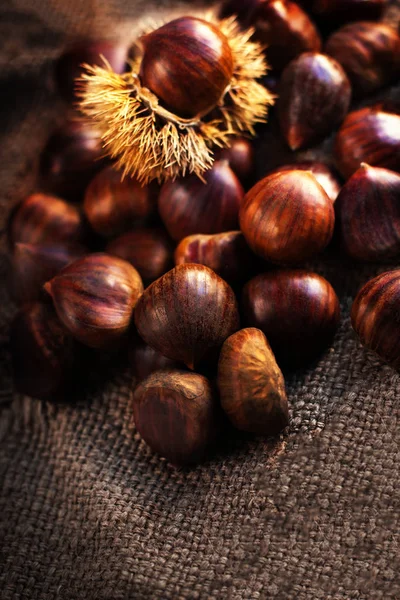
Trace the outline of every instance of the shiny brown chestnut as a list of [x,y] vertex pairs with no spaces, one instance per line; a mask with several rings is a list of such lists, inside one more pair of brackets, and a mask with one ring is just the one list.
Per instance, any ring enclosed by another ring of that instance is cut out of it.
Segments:
[[175,251],[175,265],[194,263],[201,264],[208,267],[229,283],[234,283],[246,279],[252,273],[254,264],[258,260],[250,250],[244,238],[243,234],[239,231],[232,231],[219,234],[209,235],[197,234],[184,238],[177,247]]
[[232,53],[227,39],[217,26],[196,17],[187,16],[173,20],[141,38],[140,42],[143,47],[143,54],[140,69],[141,83],[155,94],[165,107],[181,117],[198,117],[210,111],[220,101],[231,81],[234,66]]
[[335,171],[329,166],[322,162],[307,160],[303,160],[303,161],[280,166],[269,173],[270,174],[286,171],[299,170],[309,171],[323,188],[333,203],[335,202],[341,189],[341,184]]
[[230,0],[224,10],[224,14],[237,14],[244,27],[255,27],[254,38],[266,46],[268,62],[274,69],[281,70],[294,58],[303,52],[311,51],[318,52],[321,47],[321,39],[315,26],[306,13],[295,3],[288,0],[250,0],[246,2],[242,0]]
[[182,367],[179,363],[168,358],[153,348],[148,345],[137,335],[133,335],[128,348],[128,360],[133,374],[137,381],[142,381],[155,372],[165,370],[178,369]]
[[265,336],[258,328],[247,328],[239,331],[231,336],[225,341],[221,351],[218,366],[218,376],[217,381],[220,394],[221,405],[231,422],[237,429],[261,435],[276,435],[287,426],[289,421],[288,406],[283,375],[277,364],[271,349]]
[[374,352],[395,369],[400,370],[400,352],[399,341],[400,337],[399,324],[400,284],[400,268],[379,275],[368,282],[360,289],[353,303],[351,311],[351,319],[352,325],[362,344]]
[[98,130],[75,115],[68,117],[64,125],[51,136],[42,154],[40,167],[41,179],[41,187],[45,190],[75,202],[80,201],[85,188],[96,173],[104,167],[106,161],[104,157],[101,136]]
[[50,245],[36,245],[30,244],[18,243],[13,247],[12,262],[13,269],[12,274],[12,283],[15,296],[19,303],[32,303],[38,300],[43,292],[43,287],[46,282],[57,274],[63,268],[70,263],[76,260],[85,254],[86,250],[83,246],[76,244],[61,243]]
[[127,68],[128,50],[128,46],[115,43],[109,40],[98,40],[93,42],[89,41],[80,41],[69,48],[61,55],[56,64],[55,75],[57,84],[60,91],[66,100],[71,101],[78,98],[77,89],[77,79],[83,74],[83,64],[105,66],[104,58],[108,63],[115,73],[123,73]]
[[323,250],[331,240],[334,224],[334,213],[333,204],[322,187],[311,173],[305,171],[293,170],[270,175],[259,182],[247,193],[240,209],[240,227],[250,248],[258,255],[271,262],[282,264],[298,263]]
[[360,97],[368,95],[387,85],[398,78],[400,70],[400,37],[394,29],[382,23],[359,22],[347,25],[332,34],[325,45],[325,52],[336,59],[342,66],[350,80],[355,97]]
[[203,376],[195,373],[178,370],[155,372],[138,385],[134,393],[133,400],[133,409],[136,428],[141,436],[150,448],[174,464],[180,465],[191,464],[197,462],[205,457],[216,440],[220,427],[220,414],[216,395],[209,381]]
[[173,267],[173,246],[169,237],[162,228],[140,228],[124,234],[109,242],[105,249],[107,253],[121,258],[127,261],[135,267],[145,282],[151,282],[158,278]]
[[46,291],[52,296],[55,308],[59,318],[70,333],[80,342],[90,347],[97,348],[106,348],[111,347],[120,342],[129,328],[134,307],[143,290],[143,285],[140,276],[134,267],[124,260],[104,254],[100,253],[86,256],[69,265],[45,285]]
[[300,366],[306,364],[329,346],[337,329],[340,318],[340,306],[336,293],[328,281],[317,274],[303,270],[284,270],[262,274],[250,280],[243,289],[242,304],[245,325],[261,329],[266,336],[279,364],[293,366]]
[[386,168],[395,171],[400,171],[400,115],[365,108],[349,113],[337,134],[335,145],[335,153],[339,169],[343,176],[347,179],[358,169],[361,163],[365,163],[371,166]]
[[150,216],[155,211],[156,201],[152,188],[141,184],[133,178],[127,177],[123,178],[121,173],[111,166],[99,172],[89,185],[86,191],[84,201],[84,212],[91,226],[95,232],[106,237],[120,234],[132,228],[140,220]]
[[135,322],[137,330],[145,342],[169,358],[185,363],[192,370],[211,350],[219,348],[228,336],[235,332],[239,327],[239,315],[235,296],[229,285],[209,268],[202,265],[190,264],[179,265],[161,277],[147,288],[138,302],[135,311]]
[[81,242],[85,236],[85,231],[80,210],[76,207],[59,198],[41,193],[35,193],[26,198],[17,208],[11,219],[9,235],[11,244],[19,243],[32,244],[44,244]]
[[51,304],[39,303],[25,306],[17,315],[11,325],[10,336],[10,344],[15,388],[21,393],[41,399],[47,399],[59,394],[71,375],[77,350],[75,342],[62,326]]
[[279,88],[278,112],[281,130],[287,143],[292,150],[296,150],[306,147],[327,136],[338,125],[342,122],[349,109],[351,94],[351,89],[349,81],[344,71],[339,63],[330,57],[317,53],[303,53],[286,67],[282,75]]
[[166,182],[162,187],[158,202],[159,212],[166,228],[173,239],[179,241],[185,237],[197,233],[210,234],[237,229],[239,208],[244,195],[244,190],[238,179],[226,161],[217,161],[210,170],[204,174],[205,183],[195,175],[173,181]]
[[382,168],[372,167],[363,163],[360,167],[344,186],[340,194],[336,205],[338,230],[342,247],[347,254],[356,259],[368,261],[383,261],[400,256],[400,174]]
[[216,152],[216,160],[226,160],[232,170],[243,184],[246,184],[252,176],[254,172],[255,164],[254,149],[252,144],[249,139],[237,137],[233,139],[228,148],[221,149],[219,152]]

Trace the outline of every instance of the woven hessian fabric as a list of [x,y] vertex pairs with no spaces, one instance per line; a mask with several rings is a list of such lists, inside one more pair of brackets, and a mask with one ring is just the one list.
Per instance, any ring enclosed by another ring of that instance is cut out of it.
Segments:
[[[46,403],[12,394],[7,344],[8,325],[15,310],[7,290],[7,259],[4,251],[0,264],[0,328],[1,419],[0,424],[0,594],[2,600],[73,600],[172,599],[387,600],[400,598],[399,495],[400,455],[399,405],[400,376],[359,345],[350,327],[349,308],[359,286],[385,267],[344,265],[332,255],[313,266],[330,280],[342,300],[343,320],[333,345],[313,367],[290,376],[287,382],[291,414],[290,431],[276,442],[239,438],[205,465],[179,471],[151,453],[136,433],[132,417],[133,382],[127,373],[116,373],[80,396],[62,404]],[[52,129],[62,120],[65,109],[51,81],[54,62],[70,40],[83,35],[95,37],[110,31],[132,31],[134,20],[152,12],[151,2],[122,0],[60,1],[11,0],[0,5],[0,75],[1,79],[0,158],[0,218],[4,227],[11,207],[34,188],[38,158]],[[269,150],[266,140],[259,145],[258,162],[262,166]],[[157,2],[157,17],[166,3]]]

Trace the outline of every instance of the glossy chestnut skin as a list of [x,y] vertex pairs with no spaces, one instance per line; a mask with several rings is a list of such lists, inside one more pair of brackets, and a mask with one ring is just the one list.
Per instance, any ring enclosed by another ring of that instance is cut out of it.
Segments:
[[340,307],[337,295],[327,280],[317,274],[303,270],[284,270],[262,274],[250,280],[243,289],[242,300],[243,315],[246,326],[259,328],[265,334],[279,365],[298,366],[305,365],[329,346],[337,329],[340,318]]
[[43,287],[46,282],[57,274],[63,268],[70,263],[78,259],[86,253],[86,248],[77,244],[68,244],[62,243],[50,245],[36,245],[30,244],[18,243],[13,247],[12,262],[13,270],[12,275],[14,295],[20,304],[32,303],[38,300],[43,293]]
[[400,37],[393,28],[381,23],[360,22],[347,25],[332,34],[328,40],[325,49],[326,53],[333,57],[342,65],[350,80],[355,96],[360,97],[369,95],[398,78],[400,67]]
[[175,267],[152,284],[145,290],[135,308],[135,326],[145,342],[169,358],[182,362],[192,369],[212,350],[220,347],[227,337],[239,328],[239,315],[235,296],[230,286],[210,269],[202,265],[188,264]]
[[50,399],[54,394],[59,394],[71,375],[77,350],[75,341],[65,330],[57,317],[51,304],[38,303],[26,306],[17,314],[11,326],[10,337],[10,343],[15,387],[20,393],[43,399]]
[[105,66],[102,56],[107,60],[114,72],[121,74],[127,69],[128,47],[106,40],[92,41],[82,41],[75,44],[66,50],[60,57],[56,64],[55,74],[57,83],[60,91],[66,100],[71,101],[78,98],[77,91],[77,80],[82,74],[84,70],[82,65],[87,64],[92,65]]
[[196,234],[183,239],[177,247],[175,251],[175,265],[192,263],[201,264],[208,267],[229,283],[234,283],[246,279],[253,270],[254,263],[258,260],[250,250],[244,238],[243,234],[239,231],[232,231],[219,234],[209,235]]
[[104,167],[106,161],[99,131],[75,115],[68,117],[64,125],[51,136],[42,154],[40,167],[41,177],[41,187],[50,193],[56,194],[75,202],[80,201],[85,188],[96,173]]
[[217,381],[220,394],[221,405],[231,422],[237,429],[261,435],[276,435],[287,426],[289,421],[288,408],[284,379],[265,336],[258,328],[247,328],[239,331],[231,336],[225,341],[221,351],[218,366],[218,377]]
[[86,191],[84,201],[84,212],[93,230],[97,233],[106,237],[120,234],[132,228],[135,223],[151,215],[156,207],[154,194],[152,188],[148,186],[143,186],[135,179],[128,177],[122,178],[122,173],[110,166],[98,173],[89,185]]
[[158,278],[173,267],[173,246],[169,237],[162,228],[140,228],[124,234],[109,242],[106,248],[106,252],[111,255],[119,257],[127,261],[135,267],[144,281],[149,282],[153,281]]
[[383,261],[400,256],[400,174],[391,171],[363,164],[345,184],[338,198],[337,205],[337,222],[341,245],[345,252],[353,258],[366,261]]
[[303,161],[280,166],[269,173],[270,174],[286,171],[299,170],[309,171],[323,188],[333,203],[335,202],[341,189],[341,184],[336,174],[331,167],[323,163],[317,161],[313,161]]
[[334,223],[334,213],[333,204],[322,187],[316,180],[312,174],[305,171],[294,170],[269,175],[254,186],[246,195],[240,211],[240,227],[250,248],[265,260],[280,264],[290,264],[300,262],[323,250],[332,238]]
[[311,51],[318,52],[321,47],[321,40],[316,28],[306,13],[295,3],[288,0],[249,0],[245,2],[241,0],[230,0],[225,8],[225,14],[237,14],[244,27],[255,27],[254,38],[266,46],[268,63],[276,70],[281,70],[294,58],[303,52]]
[[219,152],[216,152],[216,160],[226,160],[232,170],[243,184],[247,183],[254,173],[255,164],[254,149],[252,144],[247,138],[234,138],[231,143],[230,147],[221,149]]
[[215,393],[210,383],[204,376],[194,373],[178,370],[171,370],[153,373],[136,388],[133,398],[133,407],[135,424],[139,433],[150,448],[174,464],[179,465],[191,464],[199,461],[207,454],[215,441],[220,427],[220,415]]
[[11,244],[19,243],[32,244],[74,243],[83,241],[85,230],[79,209],[59,198],[41,193],[35,193],[23,200],[12,217],[9,235]]
[[400,287],[400,270],[396,269],[379,275],[368,282],[358,292],[351,309],[351,319],[352,325],[362,344],[374,352],[395,369],[400,370],[399,319]]
[[277,105],[281,130],[287,143],[292,150],[296,150],[306,147],[327,136],[338,125],[342,122],[349,109],[351,94],[351,89],[349,81],[344,71],[338,62],[325,55],[317,53],[304,53],[289,64],[282,74],[279,89],[279,99]]
[[59,318],[70,333],[83,344],[93,348],[111,348],[120,342],[128,330],[135,305],[143,290],[142,281],[137,271],[127,262],[121,259],[104,254],[99,253],[86,256],[65,267],[62,271],[45,285],[46,291],[52,296],[55,308]]
[[358,169],[361,163],[366,163],[371,166],[386,168],[395,171],[400,171],[400,115],[365,108],[349,113],[337,134],[335,145],[335,153],[339,169],[342,175],[347,179]]
[[238,179],[231,169],[226,161],[217,161],[210,170],[204,174],[205,184],[195,175],[167,182],[162,186],[158,202],[159,213],[169,234],[174,240],[179,241],[185,237],[197,233],[210,234],[233,230],[238,228],[238,218],[239,208],[244,196],[244,190]]
[[166,357],[159,352],[148,345],[137,335],[133,335],[129,345],[128,354],[129,364],[133,374],[137,381],[142,381],[155,372],[164,370],[179,369],[182,365]]
[[217,26],[198,18],[188,16],[173,20],[141,38],[144,49],[140,70],[141,84],[153,92],[164,106],[177,115],[187,118],[201,116],[215,107],[223,95],[232,78],[234,65],[232,53],[227,39]]

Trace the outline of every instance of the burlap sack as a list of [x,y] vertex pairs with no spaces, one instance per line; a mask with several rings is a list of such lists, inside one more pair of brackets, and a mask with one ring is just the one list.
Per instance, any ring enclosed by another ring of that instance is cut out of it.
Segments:
[[[313,266],[333,283],[341,299],[343,320],[333,346],[315,365],[288,378],[291,424],[289,433],[276,442],[245,439],[232,441],[226,451],[200,467],[177,471],[149,451],[134,430],[131,403],[133,383],[129,375],[117,373],[92,388],[91,392],[64,404],[44,403],[12,394],[6,332],[14,310],[6,287],[7,261],[3,253],[0,263],[0,375],[1,379],[0,468],[0,597],[5,600],[86,600],[171,599],[387,600],[400,598],[399,516],[400,432],[398,428],[400,376],[360,347],[349,325],[349,306],[358,286],[384,268],[342,264],[332,255]],[[170,2],[111,0],[71,1],[53,0],[3,0],[0,9],[0,136],[0,219],[3,227],[12,205],[33,189],[39,155],[53,126],[62,119],[64,109],[56,94],[51,78],[54,62],[69,41],[81,36],[134,34],[135,22]],[[258,158],[261,175],[268,153],[268,142],[259,143]]]

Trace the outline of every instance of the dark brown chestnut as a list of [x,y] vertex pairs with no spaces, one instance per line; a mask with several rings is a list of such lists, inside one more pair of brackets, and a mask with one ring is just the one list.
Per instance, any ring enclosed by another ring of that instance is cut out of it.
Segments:
[[358,168],[362,162],[372,166],[381,167],[400,172],[400,115],[365,108],[349,113],[338,132],[335,144],[335,153],[340,171],[347,180]]
[[174,20],[142,37],[140,41],[144,48],[140,71],[141,83],[155,94],[165,107],[181,117],[198,117],[210,111],[221,99],[231,81],[234,66],[232,52],[227,39],[216,25],[198,18],[186,16]]
[[130,341],[129,345],[128,354],[129,364],[132,370],[132,372],[137,381],[142,381],[155,372],[163,370],[179,369],[182,365],[166,357],[156,350],[145,343],[143,341],[138,335],[134,335]]
[[71,375],[76,355],[76,345],[74,340],[64,329],[58,319],[51,304],[36,303],[25,307],[18,313],[12,324],[10,334],[10,343],[15,387],[20,393],[43,399],[47,399],[59,394]]
[[274,174],[266,177],[255,185],[246,195],[240,210],[240,227],[250,248],[261,257],[275,263],[285,264],[298,263],[323,250],[327,245],[332,237],[334,225],[334,213],[333,204],[322,187],[310,172],[294,170]]
[[140,228],[124,234],[109,242],[106,248],[106,252],[112,255],[117,256],[131,263],[137,270],[145,282],[151,282],[158,278],[173,267],[173,246],[169,237],[162,228]]
[[265,45],[268,62],[274,69],[281,70],[294,58],[303,52],[311,51],[318,52],[321,47],[321,40],[316,28],[306,13],[295,3],[288,0],[250,0],[246,2],[242,0],[232,0],[226,3],[224,14],[237,14],[244,27],[251,26],[255,28],[254,38]]
[[280,166],[269,173],[270,174],[286,171],[299,170],[309,171],[323,188],[333,203],[335,202],[339,193],[341,188],[341,184],[335,171],[329,166],[324,163],[308,160]]
[[346,253],[356,259],[370,261],[383,261],[400,256],[400,174],[391,171],[363,164],[345,184],[338,198],[337,205],[338,228],[341,244]]
[[38,300],[43,292],[43,287],[46,282],[53,277],[63,268],[70,263],[78,259],[86,253],[86,248],[77,244],[68,244],[62,243],[50,245],[36,245],[30,244],[18,243],[13,247],[12,262],[13,268],[12,277],[14,294],[19,303],[32,303]]
[[77,116],[73,115],[68,117],[64,125],[51,136],[43,152],[41,159],[41,188],[51,193],[56,194],[75,202],[80,201],[85,188],[97,172],[104,167],[106,161],[99,131]]
[[234,138],[228,148],[221,149],[216,155],[216,160],[226,160],[232,170],[243,184],[247,183],[254,173],[255,164],[254,149],[252,144],[247,138]]
[[17,208],[10,223],[10,243],[40,244],[67,243],[82,242],[85,232],[81,213],[77,207],[69,204],[60,198],[40,193],[35,193],[26,198]]
[[209,235],[196,234],[183,239],[177,247],[175,251],[175,265],[191,263],[195,263],[204,265],[210,268],[227,281],[232,283],[246,279],[252,271],[255,263],[258,260],[250,250],[244,238],[243,234],[239,231],[232,231],[219,234]]
[[145,342],[169,358],[185,363],[190,368],[194,368],[208,352],[221,346],[225,339],[239,328],[239,318],[237,305],[234,293],[228,284],[209,268],[202,265],[188,264],[175,267],[148,287],[144,292],[135,308],[135,323],[138,331]]
[[173,464],[182,465],[194,463],[205,457],[216,440],[220,427],[220,414],[215,392],[210,383],[205,377],[196,373],[174,370],[153,373],[136,388],[133,398],[133,407],[135,424],[138,432],[151,449],[167,459]]
[[400,351],[399,340],[400,336],[399,325],[400,285],[400,268],[379,275],[368,282],[360,289],[352,305],[351,318],[352,325],[362,344],[380,356],[383,360],[396,369],[400,370]]
[[238,179],[229,166],[227,161],[217,161],[212,168],[204,174],[205,184],[195,175],[167,182],[162,186],[158,204],[160,215],[169,233],[174,240],[179,241],[185,237],[197,233],[210,234],[237,229],[239,208],[244,195],[244,191]]
[[327,136],[338,125],[342,122],[349,109],[351,94],[351,88],[347,76],[338,62],[327,56],[316,53],[304,53],[289,64],[284,71],[281,78],[279,90],[279,100],[277,105],[281,130],[287,143],[292,150],[296,150],[306,147]]
[[115,43],[108,40],[99,40],[94,42],[88,41],[82,41],[75,44],[66,50],[57,61],[55,71],[56,81],[60,91],[66,100],[71,101],[77,98],[77,79],[83,74],[83,64],[105,66],[104,57],[115,73],[123,73],[127,68],[128,50],[128,46]]
[[374,92],[395,80],[399,78],[400,66],[400,37],[394,29],[382,23],[359,22],[346,25],[331,35],[326,44],[325,51],[342,65],[350,80],[354,94],[359,97],[368,95]]
[[221,351],[218,366],[218,386],[220,394],[221,405],[231,422],[237,429],[261,435],[275,435],[288,425],[288,406],[283,375],[277,364],[271,349],[265,336],[258,328],[247,328],[239,331],[231,336],[225,341]]
[[90,347],[97,348],[105,348],[112,347],[122,339],[129,328],[134,307],[143,290],[142,280],[134,267],[124,260],[104,254],[99,253],[84,257],[67,266],[57,275],[45,285],[45,289],[52,297],[58,316],[64,325],[78,341]]
[[337,329],[340,318],[340,307],[337,295],[328,281],[315,273],[299,270],[285,270],[262,274],[250,280],[243,289],[242,304],[244,319],[247,326],[256,327],[262,330],[269,342],[279,364],[294,366],[304,365],[329,346]]
[[105,236],[117,235],[132,228],[135,223],[149,216],[155,211],[156,201],[151,187],[140,184],[136,179],[128,177],[123,178],[122,174],[111,165],[96,175],[87,188],[84,201],[84,212],[91,226],[96,233]]

